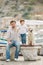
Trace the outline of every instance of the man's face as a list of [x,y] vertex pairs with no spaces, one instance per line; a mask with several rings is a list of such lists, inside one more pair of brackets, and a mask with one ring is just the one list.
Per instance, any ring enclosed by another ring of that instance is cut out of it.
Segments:
[[12,29],[13,28],[16,27],[16,23],[14,22],[12,23],[11,24]]

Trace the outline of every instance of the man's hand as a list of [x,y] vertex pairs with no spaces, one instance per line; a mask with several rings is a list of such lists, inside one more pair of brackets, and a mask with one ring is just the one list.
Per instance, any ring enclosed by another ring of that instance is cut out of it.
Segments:
[[10,43],[11,45],[11,40],[7,40],[9,45]]
[[12,43],[8,41],[9,45],[10,44]]

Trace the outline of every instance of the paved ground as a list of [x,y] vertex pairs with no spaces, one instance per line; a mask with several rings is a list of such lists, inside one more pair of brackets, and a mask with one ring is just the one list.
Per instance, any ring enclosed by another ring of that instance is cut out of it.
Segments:
[[8,62],[4,61],[0,61],[0,65],[43,65],[43,56],[41,56],[41,60],[35,61],[24,61],[24,58],[23,57],[19,57],[19,60],[21,61],[15,62],[17,61],[12,61]]

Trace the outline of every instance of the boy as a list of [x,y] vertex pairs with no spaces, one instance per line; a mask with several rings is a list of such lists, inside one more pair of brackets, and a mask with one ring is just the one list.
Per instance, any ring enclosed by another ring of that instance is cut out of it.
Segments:
[[22,44],[26,44],[26,37],[27,27],[24,20],[20,20],[19,32],[20,34]]

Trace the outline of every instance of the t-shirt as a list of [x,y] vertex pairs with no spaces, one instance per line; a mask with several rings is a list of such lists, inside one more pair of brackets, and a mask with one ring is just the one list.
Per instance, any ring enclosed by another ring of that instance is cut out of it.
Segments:
[[19,41],[19,34],[17,30],[18,29],[13,29],[10,27],[7,32],[6,39],[15,40],[15,41]]
[[25,34],[26,33],[28,28],[27,27],[25,23],[24,25],[20,25],[19,28],[19,33],[21,34]]

